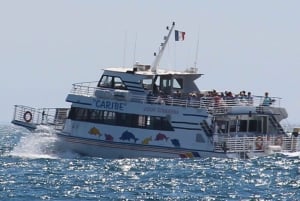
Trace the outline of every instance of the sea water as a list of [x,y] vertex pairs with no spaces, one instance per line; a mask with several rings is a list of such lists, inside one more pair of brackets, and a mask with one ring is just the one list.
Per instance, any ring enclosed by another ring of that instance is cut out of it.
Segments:
[[162,159],[156,158],[148,159],[144,158],[130,159],[104,159],[96,157],[81,156],[57,146],[60,142],[51,131],[45,129],[32,133],[25,129],[8,124],[0,124],[0,200],[20,201],[49,200],[134,200],[202,200],[206,201],[217,200],[300,200],[300,162],[299,153],[289,154],[279,154],[271,156],[245,160],[212,158],[194,159]]

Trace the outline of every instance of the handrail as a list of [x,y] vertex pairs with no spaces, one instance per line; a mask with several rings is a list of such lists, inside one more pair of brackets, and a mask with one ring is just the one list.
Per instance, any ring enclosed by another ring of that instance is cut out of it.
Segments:
[[264,151],[268,149],[270,147],[275,146],[279,147],[283,151],[299,151],[298,142],[298,138],[293,136],[285,136],[281,135],[275,136],[267,136],[245,137],[232,137],[228,136],[214,135],[213,144],[214,144],[214,148],[216,152],[234,152],[257,151]]
[[[215,97],[208,96],[204,96],[200,98],[194,100],[189,98],[187,94],[182,96],[182,98],[178,98],[174,96],[170,95],[166,96],[154,96],[138,95],[132,94],[130,99],[126,99],[126,101],[134,102],[149,103],[165,104],[170,105],[178,105],[188,107],[206,108],[209,110],[215,110],[217,111],[223,108],[238,106],[262,106],[263,101],[264,97],[260,96],[253,95],[251,100],[249,101],[246,99],[240,99],[236,97],[229,99],[220,99],[216,100]],[[113,98],[114,96],[114,89],[106,88],[96,87],[97,83],[95,80],[91,82],[85,82],[77,83],[73,84],[72,88],[70,92],[72,94],[86,96],[90,97],[95,96],[95,91],[101,91],[112,94],[108,97]],[[276,97],[270,97],[276,101],[271,106],[280,106],[280,99],[282,98]]]
[[[61,129],[64,124],[66,118],[69,110],[69,108],[40,108],[38,109],[26,106],[20,105],[15,105],[13,120],[18,122],[22,122],[31,125],[35,126],[36,125],[52,125],[56,128]],[[27,114],[28,116],[24,115]]]
[[91,81],[93,82],[88,82],[74,83],[72,86],[71,92],[70,93],[78,95],[93,96],[96,89],[97,89],[96,85],[97,81]]

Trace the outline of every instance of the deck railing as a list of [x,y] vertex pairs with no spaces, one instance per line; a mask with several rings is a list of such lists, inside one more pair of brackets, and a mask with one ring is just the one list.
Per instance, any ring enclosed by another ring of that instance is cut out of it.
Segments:
[[[252,96],[252,100],[246,99],[241,99],[237,97],[234,97],[230,99],[226,98],[217,99],[216,97],[206,96],[199,97],[195,98],[189,97],[188,94],[182,94],[181,98],[179,98],[174,95],[149,96],[143,95],[138,95],[132,94],[128,97],[123,100],[134,102],[159,104],[174,105],[188,107],[206,108],[209,110],[213,110],[216,112],[224,110],[224,107],[243,106],[261,106],[264,100],[264,96]],[[105,92],[110,95],[102,98],[114,98],[120,100],[122,97],[116,95],[114,89],[96,87],[97,83],[96,81],[92,82],[86,82],[73,84],[73,86],[70,93],[77,95],[90,96],[95,96],[95,92]],[[281,98],[277,97],[270,97],[274,100],[272,106],[279,107]]]
[[97,87],[94,87],[97,85],[97,81],[91,81],[93,82],[88,82],[76,83],[72,85],[71,93],[73,94],[80,95],[89,96],[93,96]]
[[236,152],[259,151],[263,151],[267,150],[270,146],[280,146],[281,151],[285,151],[289,152],[294,151],[300,151],[299,148],[299,138],[292,136],[294,135],[288,136],[269,136],[247,137],[231,137],[217,135],[219,136],[215,137],[213,141],[214,145],[215,151],[220,152]]
[[13,120],[17,122],[23,122],[33,126],[40,125],[51,125],[56,129],[62,129],[63,126],[69,110],[69,108],[41,108],[37,109],[26,106],[20,105],[15,105],[14,114]]

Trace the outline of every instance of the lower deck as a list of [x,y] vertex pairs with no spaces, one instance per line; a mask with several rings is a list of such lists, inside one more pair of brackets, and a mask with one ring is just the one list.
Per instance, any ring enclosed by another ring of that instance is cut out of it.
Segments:
[[[146,131],[140,128],[139,132],[139,142],[135,138],[129,140],[121,140],[112,141],[108,138],[101,137],[97,136],[97,125],[102,125],[100,129],[104,128],[102,124],[93,124],[96,128],[91,129],[91,126],[86,126],[90,123],[76,120],[76,124],[91,130],[83,131],[79,130],[77,136],[70,130],[62,135],[65,139],[71,140],[71,144],[79,152],[80,147],[86,149],[88,145],[97,149],[102,149],[110,146],[110,150],[114,147],[120,147],[119,151],[130,150],[136,150],[138,155],[148,151],[151,156],[161,157],[163,153],[167,152],[171,155],[166,154],[166,157],[171,156],[177,156],[190,158],[195,156],[206,157],[212,156],[221,157],[237,157],[246,158],[254,156],[261,156],[279,152],[293,152],[300,151],[299,137],[296,135],[288,135],[284,132],[280,133],[279,132],[265,133],[266,123],[258,124],[254,124],[260,129],[256,130],[261,132],[250,132],[253,126],[250,120],[242,120],[241,115],[239,119],[227,119],[226,133],[223,129],[222,125],[216,129],[211,128],[211,125],[201,125],[207,137],[203,140],[200,135],[190,135],[190,139],[186,139],[187,142],[198,140],[200,143],[196,146],[191,147],[181,146],[175,140],[171,145],[170,141],[167,147],[162,143],[148,143],[151,139],[145,135]],[[66,130],[66,119],[68,119],[69,112],[69,108],[46,108],[38,109],[22,106],[16,106],[14,116],[12,123],[25,127],[31,130],[35,130],[40,125],[45,125],[51,127],[59,134]],[[216,118],[214,123],[222,123],[227,118],[221,117]],[[104,133],[113,128],[116,129],[114,124],[110,126]],[[271,122],[268,118],[262,117],[263,120]],[[150,137],[153,142],[156,136],[154,135]],[[122,138],[122,136],[113,136],[117,139]],[[70,127],[74,127],[71,122]],[[167,132],[176,132],[174,131],[164,131]],[[83,147],[79,145],[83,143]],[[125,139],[129,136],[124,136]],[[181,135],[180,140],[183,140]],[[233,122],[240,122],[235,124]]]

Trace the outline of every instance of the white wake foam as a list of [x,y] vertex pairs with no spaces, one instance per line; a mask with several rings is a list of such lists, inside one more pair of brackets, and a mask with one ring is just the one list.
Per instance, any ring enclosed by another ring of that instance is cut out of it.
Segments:
[[290,157],[300,157],[300,151],[296,151],[298,152],[280,152],[284,155]]
[[67,150],[62,150],[61,148],[59,139],[57,137],[54,132],[51,128],[44,126],[39,126],[34,132],[30,132],[23,136],[18,143],[9,154],[9,155],[14,156],[25,158],[29,158],[33,159],[44,158],[56,159],[62,157],[73,158],[78,156],[77,154]]

